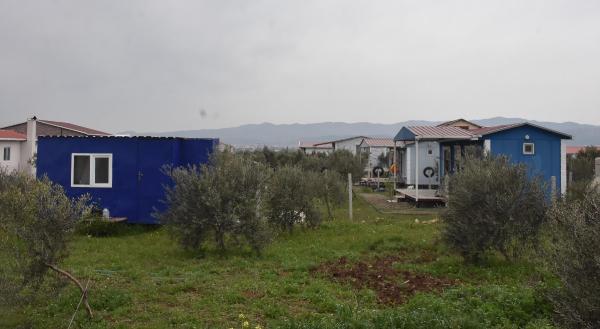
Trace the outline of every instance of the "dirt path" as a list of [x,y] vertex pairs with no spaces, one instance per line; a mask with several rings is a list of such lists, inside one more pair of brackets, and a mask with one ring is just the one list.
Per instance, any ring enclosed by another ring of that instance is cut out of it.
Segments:
[[406,202],[387,202],[390,198],[388,193],[370,193],[358,192],[357,194],[370,204],[380,212],[383,213],[406,214],[439,214],[440,209],[432,208],[417,208],[410,204]]

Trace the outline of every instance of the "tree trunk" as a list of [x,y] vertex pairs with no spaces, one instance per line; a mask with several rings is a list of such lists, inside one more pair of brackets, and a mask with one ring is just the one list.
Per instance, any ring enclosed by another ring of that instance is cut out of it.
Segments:
[[87,291],[81,283],[72,275],[70,273],[59,268],[56,265],[45,263],[46,266],[50,268],[50,269],[67,278],[77,285],[81,291],[83,295],[83,302],[84,304],[89,317],[93,319],[93,312],[88,302],[87,295]]

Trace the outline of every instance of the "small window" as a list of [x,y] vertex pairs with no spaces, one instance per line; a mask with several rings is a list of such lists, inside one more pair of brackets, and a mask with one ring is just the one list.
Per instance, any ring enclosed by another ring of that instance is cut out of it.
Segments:
[[73,154],[72,157],[71,180],[73,187],[112,187],[112,154]]
[[527,155],[531,155],[535,154],[535,147],[534,143],[524,143],[523,146],[523,154]]
[[3,160],[6,161],[10,161],[11,157],[11,148],[9,147],[4,147],[3,152]]

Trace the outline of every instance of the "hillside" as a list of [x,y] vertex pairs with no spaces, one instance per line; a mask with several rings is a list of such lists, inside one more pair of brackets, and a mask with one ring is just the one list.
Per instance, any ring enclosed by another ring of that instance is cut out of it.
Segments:
[[[218,129],[208,129],[156,132],[125,132],[129,134],[190,137],[219,137],[222,142],[240,147],[249,146],[296,147],[299,141],[325,141],[357,135],[363,135],[377,137],[393,137],[402,126],[415,125],[434,125],[440,123],[433,121],[407,121],[391,124],[386,124],[362,122],[356,123],[330,122],[303,124],[273,124],[269,123],[251,124],[234,127]],[[571,145],[600,145],[600,126],[589,125],[572,122],[556,123],[557,122],[530,121],[530,122],[572,135],[574,140],[567,142]],[[497,117],[473,121],[484,126],[488,126],[527,121],[520,118],[512,118]]]

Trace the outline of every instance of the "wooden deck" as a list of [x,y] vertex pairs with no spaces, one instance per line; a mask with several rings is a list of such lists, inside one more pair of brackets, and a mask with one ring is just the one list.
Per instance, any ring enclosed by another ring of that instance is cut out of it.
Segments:
[[417,189],[397,189],[395,190],[398,195],[400,200],[404,199],[408,201],[419,202],[434,202],[444,203],[446,202],[445,198],[437,195],[437,190],[431,189],[419,189],[419,195],[417,200]]

